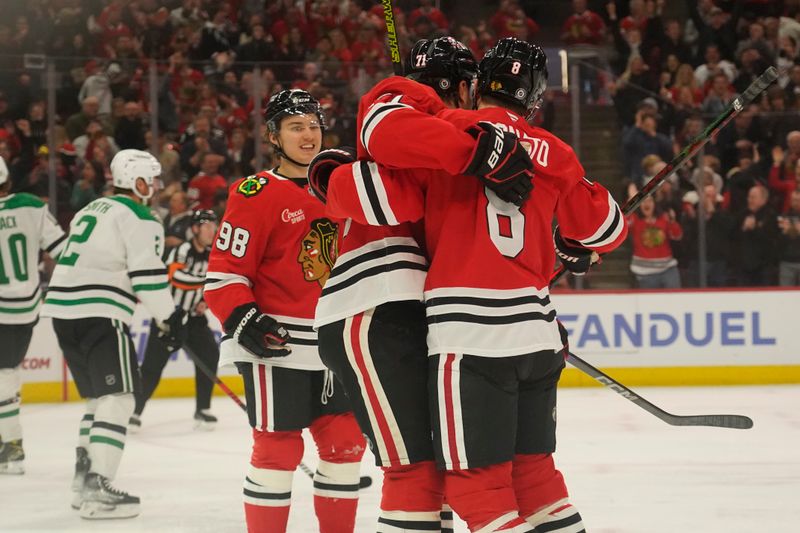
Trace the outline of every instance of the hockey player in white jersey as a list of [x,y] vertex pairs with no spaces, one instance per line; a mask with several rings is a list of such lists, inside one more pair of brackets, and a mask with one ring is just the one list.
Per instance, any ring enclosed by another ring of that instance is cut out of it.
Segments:
[[145,204],[153,194],[162,167],[152,155],[138,150],[122,150],[110,162],[115,195],[93,201],[76,214],[72,221],[68,239],[55,269],[41,314],[52,317],[58,341],[81,396],[87,400],[87,408],[81,424],[73,489],[76,493],[73,505],[85,519],[126,518],[138,515],[140,500],[110,485],[117,471],[125,444],[128,421],[134,410],[134,391],[140,387],[139,367],[128,329],[137,301],[141,301],[154,317],[164,342],[177,346],[183,342],[185,313],[174,305],[168,285],[166,268],[161,258],[164,240],[163,227]]
[[20,366],[28,349],[39,312],[41,296],[38,266],[40,250],[47,252],[53,258],[57,257],[64,244],[65,236],[63,231],[49,212],[45,203],[37,197],[26,193],[9,194],[11,183],[5,162],[0,156],[0,344],[3,348],[0,352],[0,474],[24,474],[24,451],[22,445],[22,429],[20,421]]

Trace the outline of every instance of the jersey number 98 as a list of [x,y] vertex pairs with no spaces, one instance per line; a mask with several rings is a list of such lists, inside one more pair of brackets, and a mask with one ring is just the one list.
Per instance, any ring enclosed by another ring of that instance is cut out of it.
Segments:
[[239,258],[244,257],[248,243],[250,239],[250,233],[246,229],[238,227],[234,228],[227,222],[223,222],[220,227],[217,240],[215,244],[218,249],[222,251],[226,251],[230,249],[230,253],[235,257]]

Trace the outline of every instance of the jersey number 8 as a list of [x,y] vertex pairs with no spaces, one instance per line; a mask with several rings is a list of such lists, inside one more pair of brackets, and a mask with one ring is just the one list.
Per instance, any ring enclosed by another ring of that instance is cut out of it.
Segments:
[[234,228],[227,222],[223,222],[220,227],[219,233],[216,242],[216,246],[219,250],[224,251],[230,249],[230,253],[235,257],[241,258],[245,256],[246,248],[250,238],[250,234],[245,228]]
[[486,214],[489,236],[498,251],[505,257],[516,258],[524,247],[525,215],[521,212],[519,207],[502,201],[489,189],[485,187],[484,191],[487,198]]

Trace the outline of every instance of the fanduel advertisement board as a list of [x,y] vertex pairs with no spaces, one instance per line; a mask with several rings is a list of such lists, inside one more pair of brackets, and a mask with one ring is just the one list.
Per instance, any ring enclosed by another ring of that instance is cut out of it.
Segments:
[[728,291],[703,291],[681,291],[594,293],[565,293],[550,295],[560,319],[569,332],[571,349],[577,355],[588,355],[596,366],[622,367],[800,365],[800,319],[796,311],[800,304],[800,290]]

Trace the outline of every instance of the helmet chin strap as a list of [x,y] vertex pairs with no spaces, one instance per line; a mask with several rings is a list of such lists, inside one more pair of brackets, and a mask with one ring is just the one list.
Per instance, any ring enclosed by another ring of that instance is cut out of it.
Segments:
[[293,164],[300,167],[306,168],[310,165],[307,163],[301,163],[293,159],[286,154],[280,144],[279,140],[277,145],[276,143],[276,151],[279,156],[286,159]]

